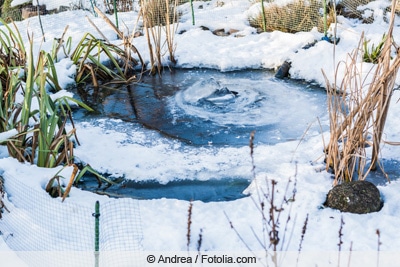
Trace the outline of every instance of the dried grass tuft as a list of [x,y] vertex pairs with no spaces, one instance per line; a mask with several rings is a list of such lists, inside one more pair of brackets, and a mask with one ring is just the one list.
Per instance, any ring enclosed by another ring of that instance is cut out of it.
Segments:
[[[175,64],[176,60],[174,55],[176,47],[174,40],[174,36],[177,30],[179,15],[178,9],[179,1],[177,0],[140,0],[141,10],[140,12],[143,19],[143,26],[149,49],[151,69],[150,73],[154,75],[157,73],[161,76],[163,65],[163,61],[162,59],[165,54],[168,54],[168,59],[170,63]],[[166,51],[164,48],[166,44]]]
[[[339,63],[336,72],[336,80],[340,64],[344,64],[345,72],[342,81],[331,84],[325,74],[328,96],[328,104],[330,119],[330,139],[325,151],[326,168],[332,170],[335,176],[334,185],[344,181],[350,181],[357,176],[359,180],[364,180],[370,171],[377,167],[381,141],[391,98],[394,88],[396,78],[400,65],[400,49],[393,40],[394,12],[391,19],[387,36],[377,63],[371,69],[367,77],[363,77],[359,58],[363,56],[358,53],[363,49],[364,36],[360,40],[358,49],[348,56],[348,61]],[[367,146],[372,146],[371,164],[367,169]],[[396,56],[392,59],[392,49],[396,50]],[[366,80],[372,74],[370,83],[366,84]],[[393,0],[392,9],[397,4]]]
[[[316,26],[321,33],[324,29],[323,13],[321,14],[322,5],[320,1],[316,0],[304,1],[306,0],[298,0],[283,6],[272,3],[268,3],[264,8],[265,20],[265,31],[270,32],[275,31],[294,33],[304,31],[306,32],[310,30]],[[264,21],[262,11],[260,14],[254,18],[250,18],[250,25],[254,27],[264,29]],[[328,27],[334,21],[335,13],[334,9],[329,9],[327,23]]]
[[141,0],[140,3],[142,10],[146,12],[143,15],[143,19],[147,21],[145,21],[147,27],[151,28],[155,26],[164,26],[173,23],[177,22],[179,15],[175,7],[178,5],[178,1],[172,0]]

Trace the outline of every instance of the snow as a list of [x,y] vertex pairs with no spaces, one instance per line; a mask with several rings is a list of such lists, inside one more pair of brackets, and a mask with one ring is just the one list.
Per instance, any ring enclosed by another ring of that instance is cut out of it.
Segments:
[[46,9],[48,10],[52,10],[57,9],[61,6],[73,7],[74,6],[80,4],[85,7],[90,6],[91,0],[79,0],[81,1],[74,0],[70,1],[58,0],[32,0],[34,1],[28,0],[14,0],[10,3],[12,7],[25,4],[31,2],[33,6],[42,5],[46,5]]
[[[364,261],[366,266],[376,266],[375,258],[378,248],[377,228],[380,232],[381,262],[387,261],[383,266],[396,266],[396,261],[389,260],[400,248],[400,234],[397,228],[400,208],[400,181],[396,181],[398,174],[393,175],[391,183],[380,182],[379,188],[385,204],[380,212],[363,215],[349,214],[320,208],[332,184],[331,176],[325,172],[322,160],[323,138],[327,138],[329,133],[308,133],[302,141],[290,141],[273,145],[263,144],[257,145],[254,152],[255,178],[247,191],[253,196],[229,202],[193,202],[192,226],[192,241],[188,249],[195,251],[198,237],[202,233],[201,251],[247,252],[249,248],[255,251],[263,251],[262,236],[265,232],[262,215],[259,210],[260,190],[266,190],[266,177],[278,181],[276,200],[279,204],[285,194],[290,197],[295,189],[295,200],[282,211],[280,234],[288,234],[285,240],[281,240],[282,250],[297,252],[303,225],[308,214],[307,230],[302,245],[302,251],[311,253],[314,258],[302,258],[300,266],[314,266],[319,256],[325,253],[338,251],[339,233],[342,218],[345,223],[342,227],[342,251],[354,251],[353,257]],[[325,72],[329,80],[334,81],[336,64],[347,59],[348,54],[356,49],[362,33],[373,43],[379,42],[388,25],[384,21],[382,12],[375,12],[374,24],[362,24],[340,16],[337,32],[341,42],[335,47],[328,42],[320,41],[307,50],[302,47],[317,40],[321,40],[322,34],[314,31],[292,34],[277,32],[256,34],[256,30],[250,27],[246,19],[255,9],[248,0],[228,0],[219,8],[216,0],[204,2],[195,1],[196,15],[196,25],[192,25],[189,3],[182,6],[182,18],[177,31],[186,33],[175,35],[177,66],[183,68],[214,68],[224,72],[241,69],[277,69],[286,59],[291,62],[291,78],[304,80],[325,86],[325,80],[321,70]],[[252,164],[249,147],[190,147],[178,141],[165,138],[151,130],[117,120],[104,120],[78,122],[76,126],[80,144],[75,150],[76,157],[102,172],[144,181],[156,177],[160,183],[166,183],[176,178],[204,180],[225,177],[227,173],[240,177],[252,177]],[[169,199],[139,200],[143,237],[142,244],[144,253],[151,251],[187,251],[187,231],[188,201]],[[27,32],[33,32],[35,49],[51,50],[53,38],[59,38],[68,24],[66,38],[72,37],[73,48],[88,31],[101,38],[87,21],[86,16],[90,18],[114,44],[121,44],[115,33],[101,19],[85,11],[77,10],[41,17],[47,42],[43,42],[38,19],[34,17],[16,24],[28,43]],[[0,170],[5,177],[12,178],[41,193],[48,181],[61,168],[45,169],[19,163],[7,156],[7,150],[3,145],[0,149]],[[399,91],[395,91],[384,134],[388,141],[397,141],[399,129]],[[9,266],[28,266],[7,246],[5,234],[0,220],[0,253],[2,265],[6,261]],[[67,201],[90,208],[95,200],[121,202],[73,188]],[[72,85],[75,67],[69,59],[60,59],[55,65],[61,86],[65,88]],[[125,32],[132,31],[135,27],[137,12],[119,13]],[[199,28],[200,24],[211,29],[238,29],[237,36],[219,37]],[[383,145],[382,158],[389,160],[400,161],[399,151],[396,146]],[[7,193],[5,197],[12,213],[3,213],[3,219],[11,214],[24,213],[26,207],[12,205],[14,195]],[[145,37],[137,37],[134,43],[145,61],[149,61]],[[71,4],[75,1],[38,1],[52,8]],[[336,253],[322,260],[319,266],[335,266]],[[375,10],[388,5],[388,1],[381,0],[367,6]],[[306,100],[298,103],[297,109],[301,111],[310,108]],[[400,43],[400,26],[394,28],[394,40]],[[42,197],[38,206],[60,200]],[[13,130],[0,134],[0,140],[5,140],[14,134]],[[72,168],[62,170],[64,177],[69,177]],[[44,235],[42,241],[52,243],[52,237]],[[60,221],[60,228],[68,229],[68,223]],[[213,19],[221,14],[225,16],[223,22]],[[54,97],[71,94],[67,91],[63,91]],[[322,124],[327,125],[327,117],[321,116]],[[365,73],[372,65],[364,64]],[[25,242],[35,242],[27,235]],[[26,1],[13,1],[14,6]],[[35,220],[41,220],[41,214],[37,214]],[[343,72],[338,72],[338,79],[342,78]],[[63,185],[69,182],[67,178],[62,180]],[[289,214],[291,218],[284,230]],[[202,96],[192,96],[195,100]],[[289,191],[284,191],[288,183]]]
[[10,138],[11,138],[17,134],[19,132],[15,129],[11,129],[13,130],[9,130],[2,133],[0,133],[0,140],[1,142],[6,141]]

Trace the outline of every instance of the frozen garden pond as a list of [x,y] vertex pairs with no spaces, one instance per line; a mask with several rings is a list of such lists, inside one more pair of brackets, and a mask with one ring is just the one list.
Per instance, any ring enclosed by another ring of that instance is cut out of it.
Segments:
[[162,78],[149,76],[143,76],[140,82],[127,86],[116,88],[107,88],[95,90],[81,90],[80,95],[84,101],[96,109],[97,115],[87,113],[85,117],[104,117],[118,118],[125,121],[141,123],[148,128],[156,130],[169,137],[178,139],[193,145],[211,145],[234,146],[248,145],[250,132],[257,131],[256,142],[272,144],[293,140],[299,140],[312,122],[316,129],[320,127],[316,121],[317,117],[323,117],[327,115],[326,102],[326,93],[322,88],[297,81],[275,79],[273,72],[258,70],[230,72],[220,72],[213,70],[197,69],[195,70],[180,70],[164,71]]
[[[234,147],[248,146],[250,133],[256,131],[254,144],[273,144],[301,139],[305,131],[318,132],[320,127],[316,119],[326,117],[326,93],[322,88],[298,81],[276,79],[271,71],[253,70],[229,72],[221,72],[207,69],[165,70],[162,77],[143,76],[141,82],[116,88],[106,87],[97,89],[87,88],[78,91],[84,101],[96,109],[95,113],[76,114],[79,122],[101,118],[122,119],[117,123],[108,122],[106,127],[114,129],[123,128],[128,132],[131,125],[141,125],[160,134],[157,138],[182,142],[181,153],[192,148],[206,146],[214,149]],[[250,177],[227,172],[215,173],[203,180],[198,177],[182,177],[178,174],[170,181],[160,184],[157,176],[137,183],[133,177],[122,177],[124,182],[99,191],[95,179],[86,178],[83,188],[116,197],[130,196],[141,199],[165,197],[188,200],[217,201],[228,201],[246,196],[243,192],[250,183]],[[230,165],[228,157],[226,165]],[[183,168],[178,164],[175,168]]]

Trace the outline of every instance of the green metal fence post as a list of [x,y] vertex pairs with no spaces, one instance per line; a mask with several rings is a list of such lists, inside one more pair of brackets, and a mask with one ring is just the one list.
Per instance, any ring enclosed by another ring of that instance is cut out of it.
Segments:
[[195,25],[195,20],[194,9],[192,0],[190,0],[191,11],[192,15],[192,25]]
[[327,35],[327,4],[326,0],[323,0],[323,10],[324,14],[323,12],[324,28],[324,37],[323,35],[322,40],[329,41],[327,42],[332,42],[330,38]]
[[264,0],[261,0],[262,17],[263,32],[266,32],[266,22],[265,11],[264,4]]
[[99,232],[99,220],[100,214],[99,209],[100,211],[100,205],[99,201],[96,201],[95,206],[95,213],[91,214],[95,217],[95,267],[98,267],[99,265],[99,237],[100,233]]
[[118,17],[118,13],[116,4],[116,0],[113,1],[114,9],[115,16],[116,22],[116,26],[118,30],[119,28]]

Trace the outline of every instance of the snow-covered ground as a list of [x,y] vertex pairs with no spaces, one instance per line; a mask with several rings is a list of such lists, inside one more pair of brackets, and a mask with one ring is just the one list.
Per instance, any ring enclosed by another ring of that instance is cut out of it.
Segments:
[[[400,182],[396,181],[399,175],[394,172],[391,183],[382,182],[379,186],[385,204],[380,212],[363,215],[341,213],[335,210],[320,208],[332,184],[331,176],[323,170],[323,138],[329,134],[307,134],[300,144],[298,140],[270,145],[256,145],[254,153],[255,179],[247,190],[253,196],[233,201],[204,203],[200,201],[193,202],[191,218],[191,243],[187,246],[188,201],[169,199],[139,200],[144,263],[151,251],[165,252],[167,256],[173,256],[176,251],[197,250],[197,241],[201,233],[201,251],[213,252],[244,253],[249,250],[264,251],[263,244],[270,250],[268,233],[270,229],[263,229],[269,218],[269,210],[265,221],[259,210],[260,202],[267,201],[260,196],[260,188],[265,189],[266,178],[278,181],[275,199],[280,204],[288,182],[290,187],[286,194],[289,198],[295,189],[295,201],[285,205],[280,217],[279,234],[281,238],[277,249],[298,252],[304,223],[308,215],[306,230],[301,250],[305,253],[309,252],[311,257],[299,261],[300,266],[336,266],[337,254],[326,258],[324,253],[339,250],[338,243],[342,240],[341,251],[354,251],[353,257],[364,261],[364,265],[360,265],[353,259],[350,266],[398,266],[392,255],[400,252],[400,233],[397,227],[400,214]],[[286,60],[292,62],[290,73],[292,78],[303,79],[324,86],[325,82],[321,69],[325,71],[329,79],[333,82],[335,65],[357,47],[362,33],[373,43],[378,43],[388,26],[380,9],[376,9],[374,23],[366,24],[340,17],[337,32],[340,42],[336,47],[326,41],[320,41],[307,50],[300,48],[316,40],[321,40],[322,34],[316,31],[292,34],[277,32],[257,34],[255,29],[250,27],[246,19],[252,3],[246,0],[227,0],[222,7],[214,0],[206,2],[194,2],[196,17],[196,26],[192,24],[189,4],[184,6],[178,32],[186,32],[175,36],[177,66],[184,68],[198,67],[218,69],[224,71],[252,68],[277,68]],[[186,171],[197,173],[204,179],[210,173],[228,170],[236,175],[252,177],[252,165],[249,147],[191,147],[133,124],[113,129],[106,127],[106,120],[79,122],[76,127],[81,144],[75,151],[77,157],[89,163],[96,169],[117,175],[133,174],[141,179],[157,177],[161,182],[166,182]],[[88,17],[99,27],[105,36],[116,44],[120,42],[115,34],[103,20],[86,11],[78,10],[41,17],[47,42],[42,43],[42,35],[38,19],[34,18],[15,23],[27,41],[26,33],[34,33],[35,49],[51,50],[53,38],[60,37],[66,25],[70,25],[66,36],[72,36],[72,41],[76,44],[86,31],[99,35],[84,17]],[[43,195],[36,206],[45,206],[62,200],[50,198],[43,189],[47,181],[60,169],[46,170],[18,162],[8,157],[6,147],[0,147],[0,170],[6,179],[15,179]],[[0,257],[1,266],[29,266],[29,262],[23,262],[4,241],[11,238],[34,244],[30,234],[18,239],[18,233],[35,231],[34,226],[24,225],[28,229],[14,228],[12,234],[4,232],[0,220]],[[35,216],[32,220],[40,221],[43,214],[22,205],[13,205],[13,199],[17,195],[5,194],[6,204],[12,213],[3,212],[3,222],[9,217],[16,221],[20,215],[29,222],[29,216]],[[395,91],[384,135],[386,140],[398,141],[400,105],[396,102],[400,96],[399,92]],[[109,201],[119,201],[73,188],[66,202],[91,208],[96,199],[105,204]],[[74,67],[68,59],[62,59],[57,64],[59,79],[65,87],[73,82],[72,74]],[[136,28],[137,12],[119,13],[121,28],[127,32]],[[205,26],[212,30],[221,28],[238,30],[243,37],[219,37],[198,27]],[[383,145],[382,159],[400,161],[399,147]],[[135,45],[148,62],[146,37],[135,38]],[[42,234],[40,242],[52,244],[56,236]],[[400,26],[394,28],[394,40],[400,44]],[[58,226],[68,232],[69,221],[57,221]],[[209,16],[209,11],[224,15],[224,21]],[[388,1],[378,0],[373,7],[385,4],[389,5]],[[299,103],[298,110],[309,108],[307,103]],[[56,6],[59,1],[47,1],[40,2]],[[324,125],[328,124],[326,115],[319,118]],[[381,251],[381,262],[377,261],[377,249]],[[246,264],[240,266],[261,266],[256,264]],[[365,71],[372,66],[364,64]],[[148,266],[169,266],[163,264]],[[4,133],[0,139],[8,137]],[[197,8],[202,3],[203,9]]]

